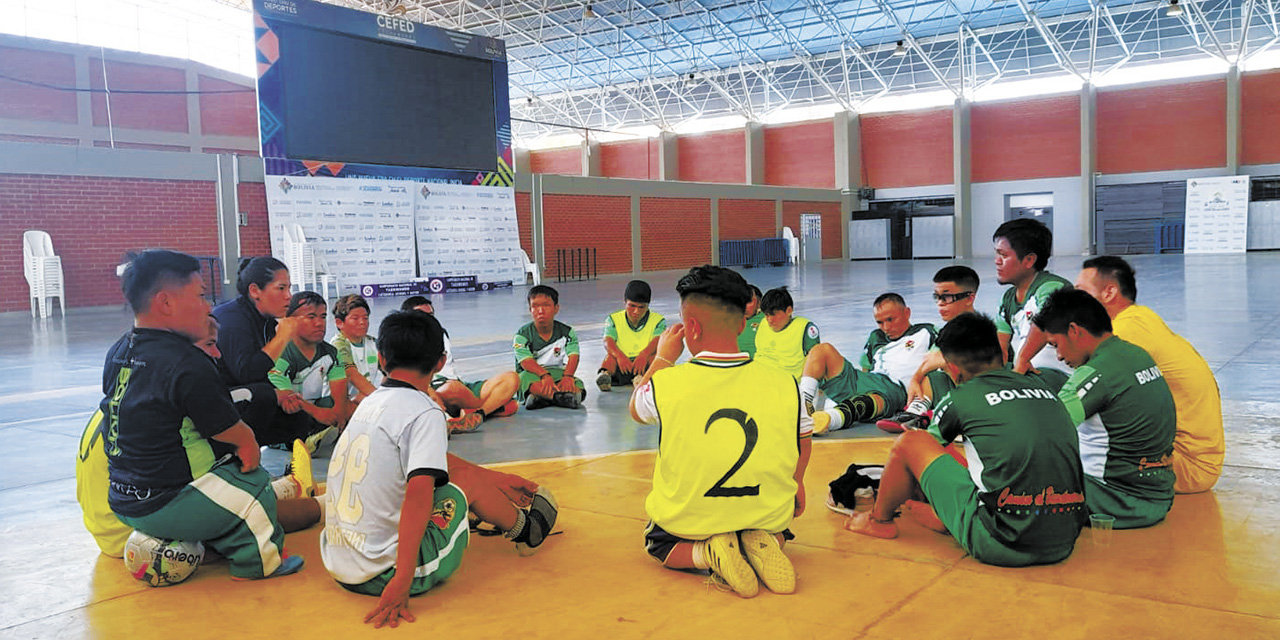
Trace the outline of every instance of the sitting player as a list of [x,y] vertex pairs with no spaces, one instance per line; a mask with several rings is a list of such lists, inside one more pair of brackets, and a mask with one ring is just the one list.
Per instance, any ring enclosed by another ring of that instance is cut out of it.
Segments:
[[[518,410],[518,403],[512,398],[519,386],[519,378],[515,372],[504,372],[485,380],[469,382],[462,380],[456,369],[453,350],[447,329],[443,334],[447,361],[433,381],[433,397],[451,416],[448,421],[451,434],[475,431],[486,419],[512,415]],[[418,310],[434,316],[434,307],[429,299],[422,296],[411,296],[402,303],[401,310]]]
[[[954,382],[946,372],[944,359],[935,347],[924,359],[907,384],[908,401],[905,407],[892,418],[878,421],[877,426],[886,432],[897,433],[907,429],[921,429],[927,427],[929,412],[935,400],[944,397],[954,386]],[[933,297],[940,316],[945,324],[961,314],[973,312],[980,281],[978,274],[968,266],[952,265],[940,269],[933,277]],[[1002,337],[1002,352],[1007,353],[1007,347]]]
[[554,319],[559,310],[558,292],[550,286],[536,285],[530,289],[527,297],[533,321],[520,328],[515,335],[513,345],[520,382],[519,397],[530,411],[552,405],[576,409],[585,397],[584,384],[574,376],[580,360],[579,344],[576,332],[569,326]]
[[804,317],[793,317],[794,307],[792,298],[786,286],[768,290],[761,299],[760,310],[765,316],[765,322],[759,326],[755,341],[755,359],[786,372],[798,380],[803,374],[806,357],[820,342],[818,327]]
[[502,530],[524,556],[536,550],[551,532],[558,512],[551,492],[519,477],[491,471],[447,454],[447,430],[444,412],[426,393],[444,361],[443,331],[438,322],[428,314],[410,311],[388,314],[379,327],[379,355],[386,377],[382,386],[360,404],[334,450],[328,480],[342,491],[329,492],[325,527],[320,538],[321,555],[330,575],[349,591],[380,597],[377,606],[364,619],[377,627],[415,620],[408,606],[408,597],[422,594],[457,570],[469,538],[468,510]]
[[[937,333],[931,324],[911,324],[909,307],[898,293],[885,293],[875,299],[873,306],[875,319],[879,328],[871,332],[864,347],[859,371],[829,343],[822,343],[813,348],[806,357],[803,376],[800,380],[800,390],[808,411],[813,415],[815,435],[850,426],[855,422],[872,421],[907,404],[907,396],[904,384],[930,351]],[[813,404],[818,389],[822,390],[832,406],[816,411]]]
[[1024,373],[1035,369],[1050,368],[1053,377],[1047,381],[1052,388],[1059,378],[1064,382],[1067,375],[1053,368],[1060,366],[1056,355],[1051,349],[1045,350],[1045,338],[1031,319],[1042,308],[1049,294],[1063,288],[1072,288],[1066,279],[1046,271],[1052,248],[1052,232],[1038,220],[1024,218],[1007,221],[1000,225],[993,235],[997,279],[1000,284],[1012,285],[1005,292],[999,308],[998,328],[1013,357],[1014,371]]
[[[630,412],[635,421],[659,427],[661,444],[655,464],[653,486],[645,504],[650,520],[645,533],[647,551],[670,569],[708,569],[740,596],[751,597],[758,592],[760,580],[775,594],[795,591],[795,570],[780,546],[793,519],[805,508],[803,479],[811,451],[811,424],[792,378],[737,351],[735,342],[742,329],[745,306],[750,296],[745,280],[733,270],[708,265],[694,268],[677,283],[683,323],[670,326],[662,335],[654,363],[638,383],[630,401]],[[693,357],[690,363],[673,365],[686,343]]]
[[340,429],[347,415],[347,377],[344,367],[340,366],[338,352],[333,346],[324,341],[327,314],[325,300],[316,292],[302,291],[292,295],[285,317],[300,319],[294,339],[285,347],[267,377],[277,389],[295,392],[300,397],[302,409],[314,421],[305,442],[308,449],[313,455],[325,439]]
[[629,386],[646,371],[656,350],[658,338],[667,325],[662,315],[650,312],[651,289],[648,283],[640,280],[633,280],[627,284],[624,295],[625,308],[606,317],[603,342],[607,354],[598,372],[596,383],[601,392],[609,392],[613,386]]
[[1176,409],[1176,434],[1174,438],[1173,467],[1176,478],[1175,493],[1193,493],[1211,490],[1221,473],[1225,447],[1220,391],[1212,371],[1203,358],[1185,338],[1173,333],[1160,317],[1148,307],[1135,304],[1137,292],[1133,268],[1120,257],[1101,256],[1086,260],[1075,285],[1101,302],[1111,318],[1115,335],[1144,349],[1156,363],[1171,391]]
[[760,302],[763,294],[757,286],[749,285],[753,297],[746,307],[745,314],[746,318],[744,328],[738,338],[738,345],[739,351],[754,356],[755,352],[755,337],[759,327],[765,320],[765,316],[760,310]]
[[346,294],[334,302],[332,312],[338,333],[330,342],[337,351],[339,363],[345,372],[349,390],[350,410],[354,410],[354,404],[371,394],[380,384],[382,377],[377,361],[376,339],[368,334],[370,319],[370,308],[368,302],[359,294]]
[[1079,448],[1084,465],[1087,503],[1091,512],[1114,516],[1114,528],[1140,528],[1163,520],[1173,503],[1175,476],[1171,465],[1176,424],[1175,405],[1168,386],[1153,359],[1144,350],[1113,335],[1111,321],[1103,305],[1086,292],[1072,289],[1054,293],[1033,320],[1057,352],[1075,371],[1058,394],[1078,428]]
[[202,542],[230,560],[230,575],[241,580],[287,575],[301,570],[304,560],[283,552],[284,533],[277,519],[276,501],[267,472],[259,466],[260,451],[251,429],[241,420],[211,359],[191,344],[207,334],[209,310],[199,261],[187,255],[159,249],[140,253],[123,273],[122,289],[135,315],[135,327],[108,350],[103,375],[104,448],[108,459],[110,508],[124,524],[156,538]]
[[[972,312],[955,318],[942,329],[937,340],[948,371],[959,385],[941,401],[928,429],[905,432],[891,449],[872,511],[855,513],[846,525],[849,531],[882,538],[896,538],[895,512],[903,506],[926,527],[951,534],[972,557],[987,564],[1012,567],[1059,562],[1070,555],[1085,520],[1084,483],[1076,437],[1069,415],[1052,391],[1038,380],[1008,371],[993,321]],[[944,450],[943,444],[964,436],[967,469]],[[928,499],[928,504],[910,500],[919,488]]]

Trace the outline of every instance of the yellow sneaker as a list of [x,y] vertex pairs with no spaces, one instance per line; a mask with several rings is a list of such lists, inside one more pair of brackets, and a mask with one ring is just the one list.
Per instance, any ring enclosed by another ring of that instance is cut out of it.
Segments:
[[754,597],[758,592],[759,585],[756,575],[742,554],[736,532],[713,535],[707,542],[706,555],[712,572],[723,580],[739,595],[746,598]]
[[792,563],[782,550],[776,536],[762,530],[754,529],[741,532],[741,545],[747,561],[755,573],[770,591],[780,594],[794,594],[796,583],[796,575]]
[[295,439],[292,445],[291,456],[288,475],[296,482],[303,497],[310,497],[315,495],[315,484],[311,461],[311,455],[302,439]]
[[825,435],[829,430],[832,418],[831,415],[824,410],[816,411],[812,416],[814,424],[813,431],[814,435]]

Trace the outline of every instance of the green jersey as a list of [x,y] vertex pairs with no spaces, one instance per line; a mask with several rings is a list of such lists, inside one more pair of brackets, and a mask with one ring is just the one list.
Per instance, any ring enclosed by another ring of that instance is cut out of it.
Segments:
[[[342,332],[333,338],[331,343],[337,351],[339,363],[345,372],[346,367],[352,366],[376,388],[381,385],[383,375],[378,363],[378,356],[375,339],[371,336],[367,336],[360,344],[352,343]],[[349,395],[352,399],[358,394],[358,390],[354,385],[350,385]]]
[[1161,372],[1147,352],[1135,345],[1113,336],[1100,343],[1087,363],[1076,369],[1059,393],[1078,429],[1079,447],[1085,474],[1115,490],[1144,500],[1172,500],[1174,493],[1175,475],[1171,466],[1174,436],[1176,432],[1176,414],[1172,396]]
[[859,366],[864,370],[882,374],[901,384],[905,384],[919,367],[934,344],[937,332],[933,324],[923,323],[913,325],[896,340],[890,340],[883,330],[877,329],[872,331],[867,339]]
[[765,322],[765,315],[761,312],[757,312],[756,314],[746,319],[743,331],[738,338],[738,347],[740,351],[754,356],[755,351],[755,339],[756,333],[761,324]]
[[295,343],[291,342],[286,345],[280,357],[268,374],[269,381],[278,389],[296,391],[305,400],[323,408],[333,407],[334,400],[331,396],[330,383],[347,379],[344,367],[340,366],[338,352],[332,345],[324,342],[317,343],[313,357],[309,359],[299,350]]
[[550,337],[546,340],[540,335],[532,322],[525,325],[516,332],[513,343],[517,372],[525,371],[520,363],[526,359],[533,358],[541,367],[564,369],[567,365],[569,356],[580,354],[578,337],[572,327],[554,320]]
[[[1017,287],[1009,287],[1004,293],[996,320],[997,328],[1000,333],[1011,334],[1011,347],[1014,358],[1020,352],[1028,337],[1033,326],[1032,319],[1043,307],[1049,295],[1060,289],[1073,287],[1070,282],[1059,276],[1043,270],[1036,275],[1032,283],[1028,288],[1026,297],[1020,304],[1017,300]],[[1032,360],[1032,367],[1062,368],[1066,366],[1058,360],[1056,350],[1047,344]]]
[[982,373],[958,386],[938,402],[929,430],[943,445],[962,435],[969,474],[977,489],[979,503],[978,518],[988,533],[1001,543],[1015,550],[1046,549],[1072,545],[1086,516],[1083,477],[1076,434],[1067,411],[1054,393],[1038,380],[1003,369]]

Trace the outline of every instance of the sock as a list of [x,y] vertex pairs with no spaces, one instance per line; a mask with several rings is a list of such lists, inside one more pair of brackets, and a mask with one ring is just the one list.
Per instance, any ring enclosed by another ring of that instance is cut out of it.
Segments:
[[691,555],[694,566],[699,569],[704,570],[710,569],[710,564],[707,555],[708,540],[692,541],[692,551]]
[[520,542],[527,541],[528,533],[528,520],[524,509],[516,508],[516,521],[511,529],[503,533],[504,537],[509,540]]
[[848,409],[842,405],[838,405],[835,409],[825,409],[824,411],[831,416],[831,420],[828,429],[830,431],[838,430],[844,427],[847,422],[852,422],[852,418],[848,413]]
[[907,412],[922,416],[926,415],[932,405],[931,399],[921,396],[911,401],[905,409]]
[[286,475],[272,481],[271,485],[277,501],[282,500],[297,498],[301,496],[301,488],[298,482],[292,476]]
[[818,383],[817,379],[807,376],[804,376],[800,379],[799,388],[807,410],[811,415],[813,411],[813,404],[818,388]]

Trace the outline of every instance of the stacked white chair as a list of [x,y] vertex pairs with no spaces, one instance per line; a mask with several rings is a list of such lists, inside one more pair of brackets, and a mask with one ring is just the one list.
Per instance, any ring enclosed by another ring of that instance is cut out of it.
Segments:
[[52,303],[51,299],[56,297],[59,302],[59,308],[65,318],[65,287],[60,257],[55,254],[49,233],[39,230],[28,230],[23,233],[24,274],[28,284],[30,293],[32,315],[35,317],[38,306],[40,318],[49,318],[49,308]]
[[340,285],[338,279],[321,256],[317,254],[315,248],[307,239],[301,225],[293,222],[284,226],[286,235],[283,261],[290,272],[291,282],[296,291],[309,290],[318,285],[321,295],[327,296],[330,283],[334,286],[335,295],[340,294]]
[[540,270],[537,265],[530,260],[527,252],[522,249],[521,254],[523,261],[527,280],[531,279],[534,286],[541,284]]
[[783,226],[782,231],[782,237],[788,241],[788,261],[793,264],[798,264],[798,260],[800,251],[800,241],[795,235],[791,228],[787,226]]

